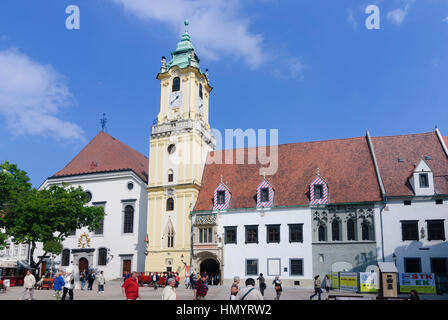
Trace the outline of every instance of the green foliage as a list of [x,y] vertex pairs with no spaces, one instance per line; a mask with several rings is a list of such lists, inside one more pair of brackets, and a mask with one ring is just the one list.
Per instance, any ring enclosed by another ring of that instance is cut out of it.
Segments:
[[49,240],[51,241],[48,241],[43,244],[43,248],[45,252],[52,253],[58,255],[62,252],[63,248],[62,242],[54,240]]

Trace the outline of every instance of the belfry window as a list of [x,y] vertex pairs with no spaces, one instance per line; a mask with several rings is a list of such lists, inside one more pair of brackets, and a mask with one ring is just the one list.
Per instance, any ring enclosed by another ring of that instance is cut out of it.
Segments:
[[203,89],[202,84],[199,84],[199,96],[202,100],[203,98]]
[[174,178],[174,174],[171,169],[168,174],[168,182],[173,182]]
[[177,77],[173,79],[172,90],[172,92],[180,91],[180,79],[181,78]]

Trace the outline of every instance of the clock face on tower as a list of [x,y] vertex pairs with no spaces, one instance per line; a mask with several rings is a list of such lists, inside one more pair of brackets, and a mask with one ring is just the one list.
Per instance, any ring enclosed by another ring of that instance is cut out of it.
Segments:
[[171,107],[172,108],[181,106],[182,102],[182,93],[181,91],[171,92],[169,99],[169,107]]
[[204,104],[202,99],[200,98],[198,98],[197,103],[197,107],[199,111],[203,116],[204,113]]

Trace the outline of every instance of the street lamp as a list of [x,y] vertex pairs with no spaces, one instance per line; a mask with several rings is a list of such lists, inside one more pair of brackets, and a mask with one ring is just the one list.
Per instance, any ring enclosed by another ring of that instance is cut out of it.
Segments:
[[392,256],[395,266],[396,266],[397,261],[397,257],[395,253],[394,252]]

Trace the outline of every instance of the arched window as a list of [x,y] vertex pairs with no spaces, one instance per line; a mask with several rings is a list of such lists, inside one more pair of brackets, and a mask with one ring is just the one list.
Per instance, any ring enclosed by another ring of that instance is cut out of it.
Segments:
[[332,240],[335,241],[339,241],[340,239],[340,224],[338,220],[333,220],[332,225]]
[[168,198],[166,204],[166,210],[169,211],[173,211],[174,209],[174,200],[172,198]]
[[177,77],[173,79],[172,88],[172,92],[180,91],[180,79],[181,78]]
[[70,251],[69,249],[65,249],[63,250],[62,251],[62,258],[61,265],[64,266],[69,266],[70,260]]
[[123,233],[133,233],[134,212],[134,209],[132,205],[128,205],[125,207],[124,214],[124,228]]
[[371,240],[370,237],[370,227],[368,223],[367,222],[363,222],[361,226],[362,228],[362,240]]
[[202,100],[203,96],[203,89],[202,84],[199,84],[199,96]]
[[353,220],[351,218],[347,220],[347,240],[355,240],[355,224]]
[[98,251],[98,265],[99,265],[103,266],[107,264],[107,249],[105,248],[100,248]]
[[326,241],[326,229],[324,225],[320,225],[318,229],[318,241]]
[[169,170],[168,175],[168,182],[173,182],[174,178],[174,174],[172,170]]
[[173,226],[171,220],[169,220],[168,223],[165,233],[166,239],[166,246],[169,248],[173,248],[174,246],[174,237],[175,235]]

